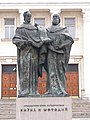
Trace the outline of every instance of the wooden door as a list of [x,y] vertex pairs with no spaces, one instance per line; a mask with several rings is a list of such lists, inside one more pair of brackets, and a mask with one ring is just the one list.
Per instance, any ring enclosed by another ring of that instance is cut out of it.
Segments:
[[46,80],[47,76],[45,71],[43,71],[42,76],[43,77],[39,77],[38,80],[38,90],[40,94],[44,94],[46,91]]
[[66,79],[67,77],[66,84],[66,91],[72,96],[79,96],[79,83],[78,70],[78,64],[69,64],[68,67],[66,74]]
[[67,80],[66,83],[66,90],[68,94],[69,92],[70,96],[79,96],[79,87],[78,76],[78,72],[67,72],[66,75]]
[[2,68],[2,97],[16,97],[16,92],[17,94],[16,90],[17,92],[16,88],[17,78],[16,71],[13,70],[16,68],[16,65],[3,65]]

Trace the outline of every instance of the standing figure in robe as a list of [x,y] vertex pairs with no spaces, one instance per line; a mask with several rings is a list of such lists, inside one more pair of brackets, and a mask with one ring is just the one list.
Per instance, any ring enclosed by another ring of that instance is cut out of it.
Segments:
[[[32,96],[34,96],[39,95],[38,90],[38,82],[39,70],[40,72],[38,63],[39,59],[39,52],[38,54],[39,49],[43,44],[44,38],[40,36],[40,30],[38,28],[40,27],[37,27],[31,24],[31,15],[30,11],[26,11],[25,13],[24,11],[23,18],[24,16],[24,21],[22,25],[18,27],[17,28],[14,36],[12,40],[12,41],[17,47],[17,56],[18,68],[19,84],[19,97]],[[43,53],[43,55],[48,51],[44,50]],[[45,38],[45,40],[48,40],[48,38]]]
[[49,43],[47,47],[48,48],[47,55],[47,67],[48,73],[47,86],[47,90],[46,95],[55,96],[68,96],[68,93],[66,91],[66,78],[65,74],[67,67],[70,55],[70,53],[71,47],[74,41],[73,40],[71,36],[70,36],[66,27],[61,27],[60,24],[60,18],[58,14],[54,14],[53,17],[52,24],[47,30],[48,36],[51,40],[52,38],[52,42]]

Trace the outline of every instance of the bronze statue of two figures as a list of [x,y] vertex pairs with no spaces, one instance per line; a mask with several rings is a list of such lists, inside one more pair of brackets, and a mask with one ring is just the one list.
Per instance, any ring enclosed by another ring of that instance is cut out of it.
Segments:
[[65,73],[68,63],[69,60],[71,47],[74,41],[73,40],[70,36],[66,27],[61,27],[60,24],[60,18],[58,14],[54,14],[52,20],[52,25],[48,28],[46,28],[37,24],[33,25],[31,23],[31,14],[29,11],[25,11],[23,15],[24,17],[24,21],[22,25],[18,27],[17,28],[14,36],[12,40],[12,41],[17,47],[17,56],[18,66],[19,86],[19,97],[26,97],[41,96],[38,91],[38,77],[41,77],[42,75],[42,69],[44,68],[47,74],[46,87],[46,93],[42,95],[45,96],[58,96],[63,97],[68,96],[68,94],[65,89],[66,89],[66,78]]

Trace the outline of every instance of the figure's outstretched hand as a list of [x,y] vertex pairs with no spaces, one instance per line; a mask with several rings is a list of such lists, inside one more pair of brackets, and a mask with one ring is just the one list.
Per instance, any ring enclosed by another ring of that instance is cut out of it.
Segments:
[[53,47],[57,50],[59,49],[59,46],[57,45]]
[[34,25],[35,27],[39,26],[36,22]]
[[49,38],[48,39],[44,39],[43,43],[44,42],[46,44],[53,42],[53,40]]

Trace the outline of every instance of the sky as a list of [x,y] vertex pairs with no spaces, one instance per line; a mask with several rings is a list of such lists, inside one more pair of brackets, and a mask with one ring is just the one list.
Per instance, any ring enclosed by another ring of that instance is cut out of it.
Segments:
[[43,2],[41,3],[50,2],[81,2],[79,1],[84,2],[85,1],[86,2],[90,2],[90,0],[0,0],[0,3],[26,3],[27,2],[32,3]]

